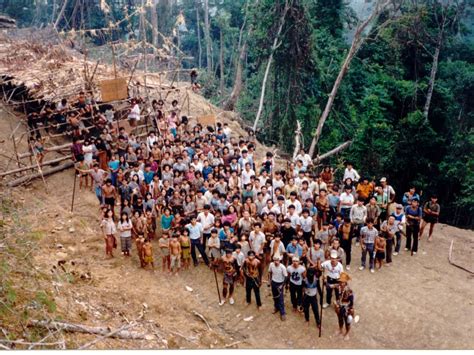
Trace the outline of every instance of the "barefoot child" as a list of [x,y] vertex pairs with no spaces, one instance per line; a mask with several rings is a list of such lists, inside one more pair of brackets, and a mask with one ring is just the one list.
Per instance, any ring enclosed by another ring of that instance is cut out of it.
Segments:
[[382,268],[383,261],[385,258],[385,253],[386,241],[384,237],[380,234],[376,237],[375,244],[375,264],[376,268],[378,263],[379,265],[378,269]]
[[115,239],[116,227],[113,218],[113,211],[110,209],[108,209],[105,215],[106,218],[101,222],[101,227],[106,245],[106,255],[112,257],[113,257],[113,249],[117,247],[116,238]]
[[183,229],[182,234],[179,239],[180,239],[180,243],[181,247],[182,255],[183,266],[184,270],[188,270],[190,265],[191,256],[190,249],[190,243],[189,232],[187,229]]
[[170,273],[170,262],[169,241],[169,237],[168,232],[165,232],[159,240],[159,247],[161,252],[162,260],[162,271],[168,270]]
[[173,235],[169,243],[170,257],[170,266],[171,272],[174,272],[176,276],[177,275],[179,271],[181,265],[180,261],[181,257],[181,245],[178,239],[177,235]]
[[140,267],[143,268],[145,267],[145,264],[143,256],[143,246],[145,242],[145,239],[143,233],[138,233],[135,241],[139,258],[140,262]]
[[142,255],[144,262],[144,268],[146,268],[150,263],[153,271],[154,271],[153,249],[151,242],[148,238],[147,238],[144,243],[142,249]]

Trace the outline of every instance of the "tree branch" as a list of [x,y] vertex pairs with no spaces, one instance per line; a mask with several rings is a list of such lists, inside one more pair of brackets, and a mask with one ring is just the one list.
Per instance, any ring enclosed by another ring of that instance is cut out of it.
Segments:
[[335,148],[321,155],[315,156],[317,157],[313,160],[315,165],[316,164],[317,164],[323,160],[328,158],[336,154],[349,147],[353,142],[352,140],[348,141],[347,141]]

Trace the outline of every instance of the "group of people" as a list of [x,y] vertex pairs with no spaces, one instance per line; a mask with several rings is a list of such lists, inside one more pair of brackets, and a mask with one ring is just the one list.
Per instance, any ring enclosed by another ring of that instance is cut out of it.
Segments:
[[[312,310],[317,328],[321,326],[321,309],[333,305],[338,316],[340,331],[346,336],[355,317],[353,292],[349,286],[353,246],[360,247],[362,252],[360,270],[366,269],[368,253],[370,271],[392,263],[392,256],[399,255],[405,236],[405,250],[415,255],[426,225],[430,224],[428,241],[432,239],[433,229],[438,220],[440,208],[435,195],[420,208],[420,197],[413,187],[399,198],[384,176],[378,182],[360,176],[351,163],[347,163],[342,179],[337,179],[337,171],[328,166],[319,172],[303,149],[285,168],[277,169],[272,153],[268,152],[259,159],[254,135],[238,136],[226,123],[205,127],[181,115],[176,99],[168,108],[164,100],[153,100],[151,112],[143,109],[141,99],[131,99],[127,126],[116,124],[103,112],[104,125],[80,125],[72,129],[73,141],[71,149],[80,179],[80,187],[92,188],[100,204],[100,223],[107,257],[114,257],[118,235],[123,256],[130,257],[135,248],[140,267],[154,269],[158,253],[162,271],[175,274],[203,262],[215,272],[223,272],[221,305],[234,303],[234,292],[237,285],[244,284],[247,304],[251,304],[253,292],[258,310],[263,305],[259,290],[265,282],[271,288],[274,310],[285,321],[285,289],[289,289],[292,308],[295,313],[302,313],[308,323]],[[94,116],[94,108],[81,92],[77,105],[83,117]],[[138,134],[137,126],[144,116],[151,122],[147,133]],[[103,118],[93,118],[94,122],[102,122]]]

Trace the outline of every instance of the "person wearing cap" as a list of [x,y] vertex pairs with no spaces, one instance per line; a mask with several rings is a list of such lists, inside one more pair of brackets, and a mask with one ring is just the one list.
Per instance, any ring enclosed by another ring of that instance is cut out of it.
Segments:
[[271,287],[272,294],[274,303],[274,309],[273,314],[280,312],[280,317],[282,321],[286,320],[286,314],[284,300],[284,289],[285,281],[288,276],[287,270],[283,264],[282,265],[278,256],[274,256],[273,260],[270,264],[268,270],[268,277]]
[[337,298],[339,296],[339,292],[337,288],[337,283],[340,276],[343,271],[343,266],[338,260],[338,254],[336,250],[332,250],[330,253],[330,260],[327,260],[322,263],[321,266],[326,277],[325,283],[326,287],[326,301],[323,305],[323,308],[327,308],[331,303],[333,289]]
[[300,258],[297,256],[293,256],[291,264],[287,268],[288,273],[288,277],[286,282],[286,286],[290,291],[290,297],[294,312],[298,311],[302,312],[303,287],[303,279],[305,275],[306,269],[300,262]]
[[244,261],[241,270],[241,274],[245,281],[246,297],[246,301],[247,305],[251,305],[251,295],[253,289],[255,297],[257,309],[260,309],[262,305],[260,294],[260,281],[259,276],[260,262],[255,256],[255,251],[250,250],[247,257]]
[[303,309],[306,323],[309,327],[309,310],[311,306],[313,313],[315,319],[317,328],[320,328],[321,324],[318,304],[317,297],[318,290],[320,289],[318,276],[315,269],[307,269],[307,271],[303,280],[303,289],[304,293],[303,304]]
[[367,209],[365,205],[364,207],[364,200],[362,197],[358,197],[357,202],[357,203],[352,206],[350,212],[349,216],[351,220],[351,224],[353,225],[355,230],[356,244],[357,245],[359,244],[360,236],[360,231],[366,221],[367,217]]
[[393,254],[395,257],[400,252],[401,244],[402,234],[404,234],[404,230],[406,223],[406,219],[403,207],[401,204],[397,204],[396,207],[396,211],[391,214],[395,219],[395,223],[398,229],[396,233],[396,244],[395,251]]
[[[349,333],[352,322],[354,318],[355,311],[354,310],[354,295],[352,289],[347,285],[351,278],[348,273],[342,272],[339,277],[338,282],[337,288],[338,290],[335,303],[335,311],[338,317],[339,329],[340,334],[344,336],[344,340],[349,340]],[[344,324],[345,325],[346,333],[343,332]]]
[[374,246],[375,240],[378,235],[378,230],[374,226],[374,222],[371,218],[366,220],[367,225],[361,229],[360,235],[361,237],[360,241],[360,245],[362,250],[361,263],[361,267],[359,267],[359,270],[364,270],[366,265],[366,261],[367,253],[369,253],[369,262],[370,272],[374,274]]
[[[406,229],[406,244],[405,251],[412,251],[412,255],[416,255],[418,250],[419,231],[421,218],[422,218],[422,211],[419,205],[419,201],[414,199],[413,199],[410,205],[405,208],[406,222],[407,220]],[[413,244],[411,243],[413,239]]]
[[344,217],[349,216],[350,212],[351,209],[354,204],[354,197],[352,193],[352,186],[346,185],[344,187],[344,192],[342,192],[339,198],[340,200],[340,211],[343,216]]
[[220,261],[223,266],[223,290],[222,292],[223,298],[220,303],[222,306],[228,299],[229,304],[233,305],[234,303],[233,295],[234,291],[234,287],[235,279],[237,275],[238,266],[237,261],[232,254],[234,252],[230,249],[225,249],[225,255],[221,257]]
[[438,199],[436,195],[432,195],[429,201],[426,202],[423,208],[423,218],[419,236],[421,240],[424,230],[427,224],[430,224],[429,231],[428,241],[430,242],[432,240],[432,236],[435,224],[438,223],[438,220],[440,212],[440,206],[437,202]]

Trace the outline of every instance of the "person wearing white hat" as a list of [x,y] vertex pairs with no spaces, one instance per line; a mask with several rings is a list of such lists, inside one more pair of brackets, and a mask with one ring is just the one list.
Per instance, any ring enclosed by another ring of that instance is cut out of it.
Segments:
[[287,269],[285,267],[280,261],[279,256],[273,256],[273,262],[269,264],[268,275],[269,281],[271,285],[272,294],[274,302],[274,309],[273,314],[277,313],[279,312],[282,321],[286,320],[286,315],[284,301],[284,287],[286,279],[288,275]]
[[343,266],[338,260],[338,254],[336,250],[331,250],[330,255],[330,260],[326,260],[321,264],[323,271],[326,275],[326,283],[325,281],[326,289],[326,303],[323,304],[323,308],[327,308],[331,304],[332,292],[334,290],[337,298],[339,295],[336,286],[341,273],[343,272]]
[[293,311],[296,312],[297,310],[302,311],[303,287],[302,281],[306,272],[306,268],[302,265],[301,265],[299,257],[295,256],[292,259],[292,263],[287,267],[288,275],[286,287],[289,287],[290,293],[291,302],[293,307]]

